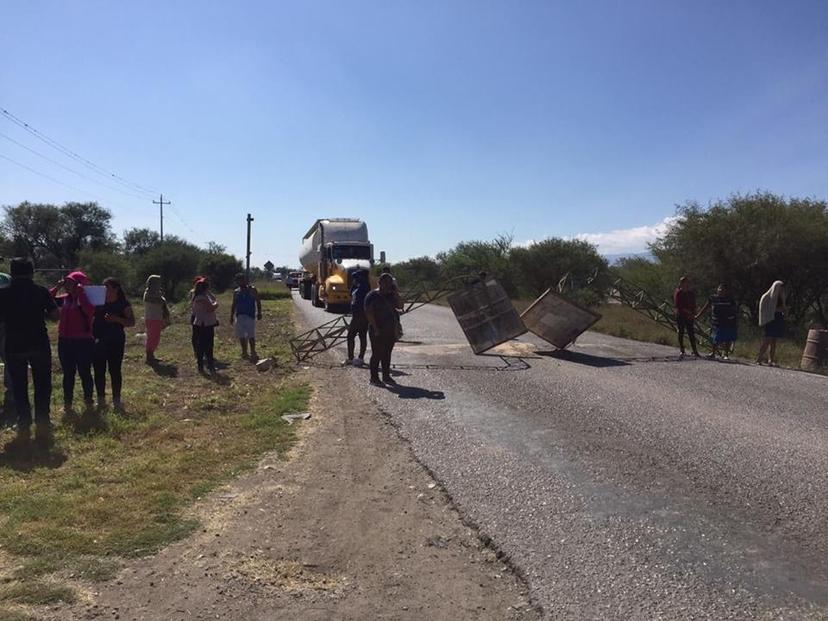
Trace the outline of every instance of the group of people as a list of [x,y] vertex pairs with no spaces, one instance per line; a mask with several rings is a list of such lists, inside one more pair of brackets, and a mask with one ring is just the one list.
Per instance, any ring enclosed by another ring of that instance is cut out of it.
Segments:
[[119,281],[113,277],[104,280],[105,296],[102,304],[93,306],[84,288],[90,283],[83,271],[73,271],[49,290],[33,282],[33,263],[23,259],[12,259],[10,267],[10,276],[0,291],[0,321],[3,325],[4,341],[2,348],[6,371],[4,380],[12,398],[4,412],[8,424],[10,411],[16,413],[19,439],[28,440],[33,419],[28,391],[29,373],[31,367],[34,398],[34,419],[37,439],[48,441],[50,437],[50,406],[52,386],[52,349],[46,325],[47,320],[58,321],[58,354],[63,374],[63,402],[67,412],[72,410],[76,375],[80,377],[84,403],[93,408],[95,392],[99,405],[105,405],[107,372],[110,379],[114,407],[121,409],[122,363],[125,346],[125,328],[135,325],[134,314]]
[[[392,352],[395,344],[402,335],[402,330],[399,311],[403,308],[402,300],[395,280],[388,267],[384,267],[378,281],[378,287],[372,291],[367,272],[363,270],[357,270],[352,273],[351,296],[351,318],[347,335],[347,354],[346,365],[363,366],[367,346],[366,335],[369,337],[371,345],[371,358],[369,363],[371,384],[379,386],[396,383],[390,373]],[[358,357],[354,357],[357,337],[360,343]]]
[[[57,351],[61,367],[64,411],[67,415],[73,413],[76,377],[79,376],[85,409],[105,408],[108,375],[113,408],[123,412],[122,393],[123,380],[122,369],[126,343],[126,329],[135,325],[136,319],[131,305],[119,280],[113,277],[104,279],[104,297],[93,304],[88,294],[90,280],[84,272],[74,270],[49,289],[35,283],[33,264],[26,259],[12,259],[9,275],[0,273],[0,354],[5,365],[4,380],[7,396],[3,413],[6,425],[17,424],[17,442],[29,442],[32,424],[36,423],[35,440],[47,443],[51,441],[50,407],[52,388],[52,347],[45,321],[58,321]],[[199,372],[215,373],[214,341],[218,304],[206,277],[197,277],[194,282],[189,301],[193,351]],[[257,360],[255,337],[256,321],[262,318],[261,302],[256,289],[249,284],[244,274],[237,274],[230,314],[230,321],[240,342],[243,358]],[[143,297],[146,328],[146,362],[152,366],[158,362],[155,356],[163,329],[172,322],[160,275],[151,275],[147,279]],[[29,367],[31,371],[34,397],[34,420],[29,395]]]
[[[682,358],[686,355],[684,339],[686,333],[694,355],[699,356],[695,332],[695,322],[709,310],[710,315],[711,337],[711,351],[706,357],[713,358],[720,356],[727,361],[733,352],[738,335],[739,305],[731,295],[728,287],[725,283],[719,284],[716,290],[705,302],[701,309],[697,309],[696,295],[687,277],[682,277],[673,295],[679,346]],[[784,318],[786,313],[784,283],[777,279],[761,297],[758,310],[759,324],[763,329],[763,336],[756,360],[758,364],[776,365],[776,350],[778,340],[784,337],[785,327]]]

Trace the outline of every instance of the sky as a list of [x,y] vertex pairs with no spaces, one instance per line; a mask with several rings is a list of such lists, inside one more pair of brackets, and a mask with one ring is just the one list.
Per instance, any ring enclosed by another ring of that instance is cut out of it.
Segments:
[[554,236],[586,238],[607,254],[640,252],[669,225],[678,205],[692,200],[704,204],[733,194],[765,190],[789,196],[828,199],[828,3],[820,1],[514,1],[478,0],[358,1],[145,1],[141,2],[5,0],[0,5],[0,108],[109,174],[104,176],[50,146],[0,113],[0,205],[95,200],[112,211],[114,231],[159,225],[156,191],[166,199],[164,230],[202,245],[215,240],[240,257],[245,253],[245,217],[253,215],[252,264],[296,265],[301,237],[318,217],[357,217],[366,221],[376,250],[385,250],[390,261],[435,254],[465,240],[488,240],[507,233],[519,244]]

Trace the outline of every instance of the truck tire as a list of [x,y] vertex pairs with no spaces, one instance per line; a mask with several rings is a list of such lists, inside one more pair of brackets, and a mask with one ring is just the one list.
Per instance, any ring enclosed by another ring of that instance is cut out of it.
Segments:
[[302,281],[299,286],[300,292],[300,298],[307,300],[311,298],[311,291],[312,283],[309,281]]
[[311,298],[313,306],[318,307],[323,307],[324,304],[318,295],[318,287],[314,284],[311,289]]

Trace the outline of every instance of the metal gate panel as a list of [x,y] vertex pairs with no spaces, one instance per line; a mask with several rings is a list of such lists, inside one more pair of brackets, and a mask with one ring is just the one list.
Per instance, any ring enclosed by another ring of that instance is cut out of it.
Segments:
[[494,279],[484,283],[478,282],[448,296],[448,301],[474,353],[480,354],[495,346],[515,338],[525,333],[527,329],[502,287]]
[[600,319],[600,315],[556,293],[549,289],[543,294],[528,308],[522,313],[521,318],[528,330],[558,348],[563,349],[571,343],[580,335]]

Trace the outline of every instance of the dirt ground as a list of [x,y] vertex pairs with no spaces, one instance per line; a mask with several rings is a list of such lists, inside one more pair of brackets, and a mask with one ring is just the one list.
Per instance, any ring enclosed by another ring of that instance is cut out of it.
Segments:
[[254,472],[206,497],[194,509],[204,528],[185,541],[174,544],[155,556],[132,561],[109,583],[81,585],[82,601],[72,606],[56,606],[39,612],[38,620],[96,619],[153,620],[222,619],[257,620],[294,619],[309,620],[354,619],[471,620],[538,619],[538,612],[528,603],[526,585],[465,525],[445,494],[416,461],[387,419],[372,404],[344,382],[336,384],[337,394],[325,389],[325,370],[313,369],[299,372],[317,388],[311,406],[311,419],[301,423],[300,441],[286,461],[268,454]]

